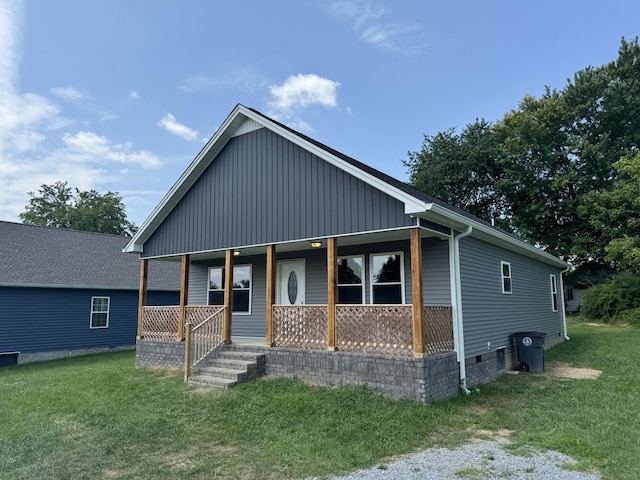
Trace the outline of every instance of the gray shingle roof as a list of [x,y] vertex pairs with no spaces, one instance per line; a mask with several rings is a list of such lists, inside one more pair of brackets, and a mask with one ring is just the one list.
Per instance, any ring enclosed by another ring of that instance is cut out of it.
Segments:
[[[129,237],[38,226],[0,221],[0,285],[60,286],[123,289],[139,289],[139,279],[140,261],[138,256],[121,252],[129,241]],[[175,262],[159,261],[149,261],[148,289],[152,290],[179,290],[180,274],[180,264]]]

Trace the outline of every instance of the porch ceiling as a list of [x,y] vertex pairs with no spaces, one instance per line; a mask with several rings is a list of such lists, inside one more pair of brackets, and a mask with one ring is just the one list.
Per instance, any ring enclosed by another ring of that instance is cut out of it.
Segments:
[[[409,240],[410,230],[413,227],[403,229],[346,235],[337,237],[337,241],[338,247],[347,246],[389,242],[401,240]],[[327,243],[327,237],[318,237],[296,241],[276,244],[276,251],[280,253],[300,251],[313,249],[310,244],[313,241],[320,241],[323,245],[318,249],[326,249]],[[234,248],[240,251],[240,256],[266,255],[267,245],[255,245],[253,246],[238,246]],[[191,260],[203,260],[224,258],[225,254],[225,250],[219,250],[215,251],[197,252],[191,254]],[[444,239],[448,238],[447,235],[420,228],[421,238],[425,238],[434,237]],[[172,258],[179,259],[179,255]]]

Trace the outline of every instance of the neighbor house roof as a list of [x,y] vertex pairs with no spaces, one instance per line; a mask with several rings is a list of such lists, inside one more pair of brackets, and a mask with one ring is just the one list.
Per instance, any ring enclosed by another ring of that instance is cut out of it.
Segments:
[[[18,286],[96,288],[127,290],[137,290],[139,286],[140,261],[137,256],[126,254],[122,251],[129,241],[128,237],[0,221],[0,286]],[[180,263],[162,261],[149,261],[148,290],[179,290],[180,270]]]
[[270,118],[255,110],[238,104],[216,132],[157,206],[125,248],[126,252],[142,252],[142,246],[162,223],[177,204],[229,141],[232,137],[260,128],[267,128],[348,173],[404,203],[406,214],[426,219],[460,231],[472,226],[475,237],[559,267],[568,268],[567,263],[532,245],[484,221],[461,209],[448,204],[409,185],[333,149]]

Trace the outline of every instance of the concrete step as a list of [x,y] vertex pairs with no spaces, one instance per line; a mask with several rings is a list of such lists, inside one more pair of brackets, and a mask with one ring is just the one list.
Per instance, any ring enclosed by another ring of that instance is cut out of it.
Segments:
[[253,352],[240,349],[223,349],[217,353],[217,358],[220,359],[239,360],[248,361],[256,364],[258,360],[265,357],[264,353]]
[[191,383],[220,388],[229,388],[239,383],[247,382],[264,374],[264,353],[223,349],[215,353],[217,357],[205,359],[199,368],[195,369],[188,381]]
[[201,375],[197,374],[189,377],[189,383],[191,383],[210,387],[223,388],[230,388],[238,383],[236,380],[216,377],[211,376],[207,375]]
[[206,367],[198,370],[198,375],[208,376],[221,378],[230,379],[240,382],[246,379],[248,375],[247,370],[232,369],[228,368],[218,367]]

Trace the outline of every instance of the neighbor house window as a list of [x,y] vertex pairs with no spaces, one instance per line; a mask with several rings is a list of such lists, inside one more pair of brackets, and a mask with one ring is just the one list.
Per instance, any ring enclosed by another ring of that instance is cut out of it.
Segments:
[[108,326],[109,315],[110,297],[92,297],[91,302],[91,307],[90,328],[107,328]]
[[511,268],[510,263],[502,261],[501,263],[502,277],[502,293],[508,294],[512,293],[512,289]]
[[558,311],[558,304],[557,283],[556,276],[554,275],[550,275],[550,286],[551,290],[552,308],[553,311],[556,312]]
[[338,304],[364,304],[364,256],[351,256],[349,257],[339,257],[338,260],[337,284]]
[[401,252],[396,253],[374,254],[370,255],[371,271],[371,303],[376,304],[400,304],[404,303],[404,275],[403,256]]
[[[232,311],[236,313],[242,313],[249,314],[251,311],[252,265],[240,265],[234,266],[233,279],[233,306]],[[208,305],[224,305],[224,267],[211,267],[209,268]]]

